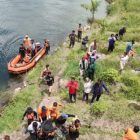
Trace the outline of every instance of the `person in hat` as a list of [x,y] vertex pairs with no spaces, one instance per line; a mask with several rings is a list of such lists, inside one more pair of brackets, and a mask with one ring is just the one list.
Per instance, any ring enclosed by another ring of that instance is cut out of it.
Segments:
[[72,33],[69,35],[70,43],[69,47],[72,48],[74,47],[77,35],[75,34],[75,30],[72,30]]
[[28,54],[29,52],[30,51],[31,51],[32,44],[31,41],[31,37],[30,39],[28,35],[25,35],[24,39],[23,40],[23,44],[27,51]]
[[82,26],[83,25],[79,24],[78,31],[78,42],[80,42],[82,38],[82,30],[83,32]]
[[74,102],[76,102],[76,98],[77,92],[79,85],[78,83],[75,79],[75,77],[71,77],[71,79],[66,85],[67,88],[69,88],[69,98],[71,103],[73,103],[73,99],[74,97]]
[[40,122],[44,122],[45,120],[50,119],[50,110],[45,106],[41,106],[43,107],[39,107],[38,110],[38,114],[39,120]]

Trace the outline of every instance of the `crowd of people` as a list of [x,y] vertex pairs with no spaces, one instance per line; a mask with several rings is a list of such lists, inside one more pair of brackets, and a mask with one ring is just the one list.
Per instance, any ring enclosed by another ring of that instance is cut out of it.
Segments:
[[[19,53],[21,56],[21,61],[19,62],[24,63],[28,63],[36,54],[43,46],[40,46],[42,45],[38,42],[36,42],[27,35],[26,34],[23,40],[23,42],[20,46],[19,49]],[[46,53],[47,55],[50,50],[50,47],[49,40],[45,39],[44,40],[44,47],[46,47]]]
[[[81,126],[80,120],[76,116],[72,114],[62,113],[63,105],[56,102],[54,102],[51,108],[47,105],[38,107],[37,112],[30,107],[27,108],[23,116],[23,120],[26,118],[28,126],[27,125],[26,133],[29,132],[30,134],[31,140],[53,140],[57,139],[62,140],[76,140],[79,136],[79,130]],[[105,83],[102,79],[98,79],[95,82],[96,62],[99,57],[97,51],[98,46],[96,39],[88,46],[88,36],[83,37],[83,28],[80,23],[76,34],[74,29],[69,36],[70,43],[68,47],[73,48],[75,45],[76,40],[81,43],[81,47],[86,53],[82,58],[79,63],[79,72],[81,77],[83,77],[83,93],[82,102],[86,101],[88,103],[92,104],[96,101],[99,101],[102,94],[103,94],[104,89],[108,95],[110,92]],[[32,40],[26,35],[19,52],[24,59],[26,54],[30,53],[33,58],[36,53],[36,45],[33,40]],[[79,84],[75,77],[72,76],[70,81],[66,84],[66,88],[68,88],[69,97],[70,103],[76,103],[77,98],[77,94],[79,91]],[[48,87],[48,95],[51,96],[53,85],[55,81],[51,71],[48,64],[45,68],[41,74],[40,78],[45,82]],[[120,58],[120,71],[122,71],[127,63],[129,58],[135,54],[132,46],[136,43],[133,39],[132,41],[128,43],[126,49],[124,53]],[[115,42],[123,39],[123,37],[126,32],[126,28],[124,27],[119,30],[118,34],[112,34],[108,39],[108,52],[111,53],[115,50]],[[137,134],[135,133],[139,132],[139,127],[135,126],[133,130],[130,128],[127,129],[123,138],[123,140],[138,140]],[[46,52],[48,55],[49,47],[48,48],[49,43],[48,40],[45,40],[44,46],[48,47]],[[67,120],[69,117],[73,117],[71,124],[68,124]],[[6,135],[4,139],[6,140],[10,140],[10,137]],[[92,97],[89,103],[89,97],[91,93]],[[23,52],[24,49],[24,54]]]
[[[63,107],[63,105],[56,102],[54,102],[52,106],[53,107],[44,106],[38,107],[37,113],[36,111],[35,111],[30,107],[27,108],[24,114],[22,119],[24,120],[26,118],[28,125],[25,133],[29,132],[30,134],[31,140],[56,140],[54,139],[66,140],[66,138],[70,140],[74,140],[79,137],[79,135],[80,121],[77,117],[77,116],[71,114],[61,113],[61,111]],[[73,117],[72,121],[73,122],[69,124],[67,123],[66,125],[66,122],[69,117]]]

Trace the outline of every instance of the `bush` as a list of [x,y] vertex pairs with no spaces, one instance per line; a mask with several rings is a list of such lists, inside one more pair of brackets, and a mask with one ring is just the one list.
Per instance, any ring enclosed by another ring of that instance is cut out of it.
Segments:
[[101,74],[101,79],[105,81],[106,82],[111,83],[111,84],[116,82],[117,80],[118,82],[118,76],[119,78],[118,71],[116,70],[111,68],[109,69],[108,69]]
[[90,109],[91,114],[93,114],[99,117],[100,116],[101,116],[106,112],[108,108],[108,104],[106,102],[102,101],[98,102],[97,102],[92,105]]
[[123,87],[122,87],[121,91],[124,93],[125,93],[126,98],[131,99],[129,100],[135,99],[139,101],[140,99],[140,86],[139,77],[133,76],[134,77],[130,77],[130,75],[126,75],[121,78],[122,82],[126,85]]

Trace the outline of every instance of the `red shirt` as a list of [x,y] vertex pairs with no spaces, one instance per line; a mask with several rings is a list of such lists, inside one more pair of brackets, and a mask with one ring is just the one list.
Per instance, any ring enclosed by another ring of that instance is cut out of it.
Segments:
[[79,84],[78,86],[78,82],[74,81],[71,81],[67,83],[66,87],[70,88],[69,89],[69,94],[76,94]]

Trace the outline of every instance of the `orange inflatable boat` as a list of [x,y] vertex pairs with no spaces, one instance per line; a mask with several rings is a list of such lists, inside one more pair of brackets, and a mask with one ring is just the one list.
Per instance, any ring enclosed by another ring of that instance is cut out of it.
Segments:
[[19,54],[8,63],[8,69],[9,73],[16,74],[20,74],[24,73],[33,68],[36,64],[42,57],[46,52],[46,47],[42,47],[35,55],[34,57],[30,59],[30,57],[27,57],[23,59],[25,61],[21,63],[21,59],[22,59],[20,54]]

